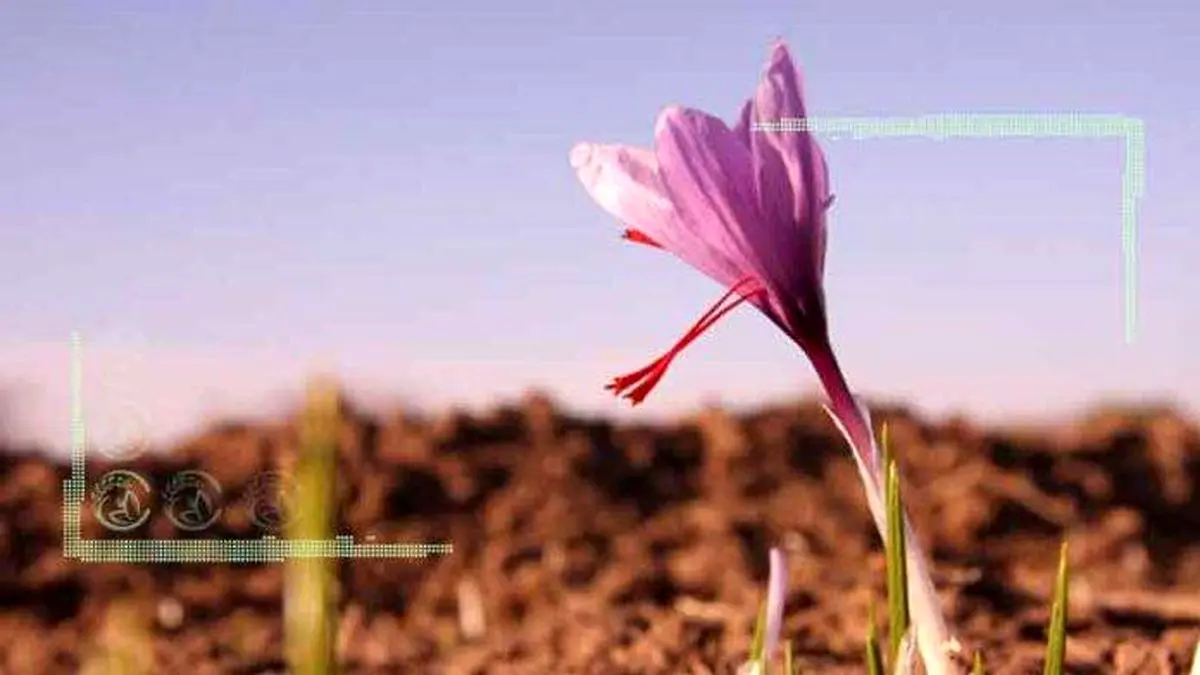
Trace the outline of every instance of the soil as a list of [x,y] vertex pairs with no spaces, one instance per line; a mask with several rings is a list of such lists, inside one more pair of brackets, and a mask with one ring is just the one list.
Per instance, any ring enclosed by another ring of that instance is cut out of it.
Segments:
[[[667,426],[632,426],[570,416],[534,395],[520,404],[485,415],[448,414],[428,419],[400,413],[371,418],[348,409],[341,436],[339,462],[340,528],[363,541],[451,541],[453,554],[421,561],[363,560],[339,562],[338,650],[346,673],[683,673],[731,673],[744,658],[767,577],[767,547],[780,543],[792,553],[785,630],[806,673],[860,673],[869,601],[883,599],[883,557],[848,450],[820,409],[806,401],[743,414],[714,409]],[[986,429],[962,419],[923,420],[898,407],[877,411],[889,427],[913,523],[929,549],[948,618],[967,650],[982,649],[991,673],[1038,673],[1059,541],[1069,540],[1072,569],[1068,671],[1074,673],[1183,673],[1200,636],[1200,431],[1169,409],[1099,411],[1051,430]],[[68,468],[33,453],[0,452],[0,636],[2,673],[73,673],[130,643],[142,644],[147,673],[283,673],[281,616],[284,564],[88,564],[62,557],[61,495]],[[204,537],[262,537],[245,510],[237,508],[256,473],[286,464],[297,444],[294,422],[218,426],[178,447],[119,464],[89,461],[89,480],[116,466],[141,472],[157,484],[178,469],[203,469],[219,481],[229,506]],[[136,537],[184,537],[158,510]],[[107,536],[85,505],[84,536]],[[480,608],[483,621],[462,620]]]

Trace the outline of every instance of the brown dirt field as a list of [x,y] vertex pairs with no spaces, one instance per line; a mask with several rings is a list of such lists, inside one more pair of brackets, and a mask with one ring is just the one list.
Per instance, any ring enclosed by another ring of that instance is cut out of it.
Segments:
[[[792,552],[785,631],[809,673],[860,673],[868,598],[883,598],[882,555],[847,448],[818,407],[804,402],[735,416],[715,409],[672,425],[637,427],[568,416],[539,396],[485,416],[455,414],[424,420],[397,413],[376,420],[351,412],[342,432],[339,478],[342,530],[384,541],[451,540],[457,550],[447,558],[340,562],[340,652],[346,673],[673,673],[730,673],[748,649],[752,619],[765,587],[767,546],[780,542]],[[888,420],[914,524],[931,553],[948,617],[967,647],[983,649],[991,673],[1038,673],[1058,541],[1070,539],[1073,575],[1068,670],[1073,673],[1181,673],[1200,634],[1200,431],[1169,410],[1099,412],[1051,431],[986,430],[961,419],[928,422],[899,409],[883,409],[875,421]],[[66,466],[11,451],[0,453],[0,635],[0,673],[78,673],[83,657],[121,637],[114,608],[131,608],[124,621],[144,625],[154,645],[155,673],[282,673],[281,565],[154,565],[84,564],[62,558],[60,502]],[[158,482],[183,467],[207,470],[221,482],[229,507],[206,536],[260,536],[240,504],[249,479],[295,452],[294,424],[222,425],[163,454],[128,464]],[[460,598],[478,597],[486,620],[483,636],[464,636],[459,623]],[[140,536],[180,536],[158,511]],[[87,515],[84,534],[104,534]],[[92,466],[89,479],[109,467]]]

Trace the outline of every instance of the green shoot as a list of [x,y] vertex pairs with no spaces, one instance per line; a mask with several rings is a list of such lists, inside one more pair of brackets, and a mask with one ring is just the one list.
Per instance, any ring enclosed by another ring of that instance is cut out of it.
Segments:
[[882,656],[879,648],[875,604],[873,600],[868,601],[868,624],[865,651],[865,655],[868,675],[884,675],[882,660]]
[[[307,405],[301,420],[300,446],[296,469],[296,493],[303,496],[306,502],[292,516],[288,526],[290,539],[304,541],[332,539],[336,505],[335,485],[337,437],[340,420],[340,395],[332,383],[315,383],[309,388]],[[290,672],[296,675],[333,675],[338,672],[336,653],[336,625],[335,570],[331,559],[320,556],[303,556],[289,561],[285,578],[285,649]]]
[[794,663],[792,644],[790,640],[784,642],[783,647],[784,669],[784,675],[796,675],[797,670]]
[[750,662],[759,665],[758,675],[766,675],[765,638],[767,605],[765,599],[760,608],[755,626],[750,653]]
[[887,429],[886,424],[883,429],[884,452],[886,476],[885,495],[887,526],[887,537],[885,542],[887,591],[889,615],[889,644],[888,661],[894,673],[898,663],[901,641],[909,626],[909,613],[903,504],[900,493],[898,470],[887,446]]
[[1049,627],[1044,671],[1044,675],[1062,675],[1064,668],[1067,618],[1068,614],[1068,544],[1064,541],[1061,547]]

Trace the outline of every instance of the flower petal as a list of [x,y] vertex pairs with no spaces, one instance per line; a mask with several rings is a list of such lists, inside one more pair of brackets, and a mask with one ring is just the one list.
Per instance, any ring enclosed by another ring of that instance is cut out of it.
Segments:
[[660,179],[655,157],[650,150],[630,146],[581,143],[573,147],[570,153],[570,161],[585,189],[599,205],[626,225],[643,232],[660,245],[723,286],[729,287],[745,276],[747,272],[722,252],[709,245],[706,240],[693,234],[693,229],[685,225]]
[[755,133],[751,130],[753,109],[751,99],[744,103],[738,118],[738,120],[733,129],[734,133],[738,138],[746,147],[750,147],[751,134]]
[[[778,218],[783,213],[789,213],[794,224],[807,230],[802,240],[808,253],[804,258],[812,261],[812,270],[817,283],[823,278],[827,237],[824,213],[831,202],[827,164],[817,140],[807,131],[760,131],[751,132],[750,144],[755,160],[756,189],[765,214]],[[774,45],[752,101],[751,117],[753,122],[772,123],[807,117],[800,75],[785,44],[778,40]],[[785,180],[790,189],[784,192],[781,185]],[[780,178],[779,171],[787,178]]]
[[658,180],[653,153],[646,149],[628,146],[579,143],[570,151],[570,162],[588,193],[600,206],[625,224],[652,235],[661,235],[662,230],[670,228],[675,219],[675,211]]
[[[749,142],[753,166],[754,188],[760,211],[767,220],[774,223],[776,227],[795,229],[809,227],[811,224],[807,218],[798,218],[797,213],[796,202],[803,197],[794,189],[789,167],[779,152],[766,138],[764,132],[752,130]],[[811,242],[811,237],[805,231],[796,231],[791,239],[801,242]]]
[[[684,224],[692,228],[695,235],[742,263],[747,273],[757,276],[776,299],[783,299],[807,315],[816,316],[824,310],[820,294],[820,278],[815,271],[816,258],[810,254],[813,246],[812,232],[795,225],[791,218],[781,222],[764,216],[755,187],[755,160],[750,151],[721,120],[700,111],[673,107],[663,111],[656,126],[655,150],[659,165],[659,175]],[[763,171],[772,176],[771,191],[777,195],[785,190],[786,178],[779,167],[766,166]],[[781,316],[792,310],[781,305],[770,310]],[[807,266],[797,261],[813,261]]]
[[[812,220],[825,209],[829,196],[828,172],[824,156],[815,138],[808,131],[758,131],[752,135],[758,143],[764,142],[776,151],[785,166],[796,197],[795,204],[795,219],[802,223]],[[774,45],[753,100],[753,120],[762,123],[780,122],[785,119],[807,118],[803,100],[801,78],[786,46],[780,41]]]
[[655,151],[659,166],[659,175],[684,224],[699,238],[743,264],[746,270],[771,286],[774,276],[769,272],[779,268],[775,260],[783,247],[777,237],[778,229],[763,219],[754,193],[751,152],[721,120],[704,112],[670,106],[660,114],[655,131]]

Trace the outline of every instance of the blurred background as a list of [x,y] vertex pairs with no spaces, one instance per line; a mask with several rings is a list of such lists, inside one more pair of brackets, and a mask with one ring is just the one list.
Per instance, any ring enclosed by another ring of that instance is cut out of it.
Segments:
[[[731,118],[753,90],[773,39],[783,36],[803,70],[811,115],[882,117],[964,112],[1124,114],[1146,122],[1147,191],[1138,211],[1136,336],[1124,341],[1121,140],[824,139],[834,188],[826,282],[834,343],[850,381],[888,426],[914,525],[931,553],[949,621],[997,673],[1037,673],[1058,542],[1072,542],[1071,673],[1180,672],[1200,635],[1200,376],[1196,213],[1198,9],[1181,2],[750,2],[254,2],[0,2],[0,635],[0,675],[67,673],[501,673],[730,673],[745,656],[773,544],[791,554],[785,630],[807,672],[860,673],[868,604],[883,593],[880,546],[843,441],[811,399],[817,382],[803,356],[757,313],[740,310],[690,348],[644,405],[634,410],[602,390],[609,378],[644,365],[672,344],[723,290],[669,256],[619,240],[620,227],[585,195],[566,159],[578,140],[649,145],[657,112],[675,102]],[[352,534],[358,543],[453,542],[454,554],[425,560],[316,560],[247,564],[86,563],[64,557],[62,495],[71,430],[72,366],[81,366],[89,482],[81,526],[85,538],[260,539],[259,487],[294,480],[301,524],[281,537]],[[300,417],[312,374],[335,383]],[[123,535],[100,521],[106,504],[138,527]],[[145,485],[95,481],[112,471],[136,471]],[[72,363],[72,333],[82,335],[81,363]]]
[[1198,319],[1188,289],[1197,288],[1196,193],[1189,178],[1200,141],[1191,113],[1199,103],[1189,82],[1197,12],[1178,3],[1015,2],[967,8],[947,3],[646,3],[619,0],[592,7],[520,0],[499,6],[467,2],[360,3],[350,8],[317,3],[15,2],[0,7],[0,270],[0,375],[17,408],[7,434],[59,452],[67,446],[68,335],[78,329],[86,342],[89,431],[98,442],[141,428],[158,441],[178,437],[213,415],[270,416],[294,403],[307,371],[335,371],[364,404],[481,405],[539,386],[577,409],[614,415],[668,416],[710,400],[745,406],[811,391],[816,382],[801,355],[756,313],[742,310],[687,352],[647,404],[633,413],[601,389],[608,377],[641,366],[669,346],[722,289],[675,260],[618,241],[619,227],[586,196],[567,163],[567,151],[578,140],[648,144],[659,109],[680,102],[730,119],[753,89],[772,38],[783,36],[804,70],[811,115],[900,116],[944,112],[1100,112],[1142,117],[1148,134],[1147,192],[1139,213],[1137,337],[1124,344],[1120,202],[1122,146],[1119,140],[826,140],[834,188],[827,284],[834,337],[853,387],[937,412],[957,411],[992,419],[1061,416],[1099,399],[1169,400],[1193,410],[1200,401],[1200,361],[1189,352]]

